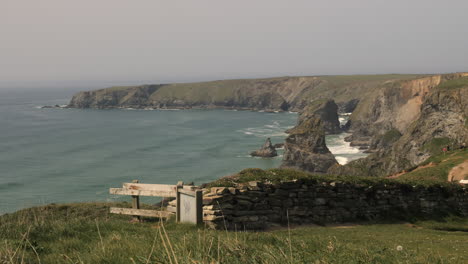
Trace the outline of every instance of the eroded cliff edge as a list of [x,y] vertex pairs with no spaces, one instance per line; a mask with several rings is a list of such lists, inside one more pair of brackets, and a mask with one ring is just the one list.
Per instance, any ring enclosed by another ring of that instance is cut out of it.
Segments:
[[336,174],[381,176],[395,173],[413,168],[446,146],[457,147],[464,142],[468,142],[468,73],[437,75],[414,80],[393,82],[387,83],[372,96],[364,99],[352,114],[349,129],[352,134],[350,140],[368,144],[371,154],[366,158],[354,161],[344,166],[337,165],[332,167],[327,173]]
[[[78,108],[223,108],[282,111],[300,111],[298,125],[291,132],[286,143],[284,159],[285,166],[294,167],[313,172],[326,172],[336,174],[352,174],[382,176],[412,167],[427,159],[439,141],[454,144],[467,141],[467,101],[468,73],[463,73],[439,75],[370,75],[340,76],[290,77],[262,79],[231,80],[195,83],[168,84],[117,87],[77,93],[67,107]],[[325,134],[339,133],[343,129],[352,134],[348,139],[354,145],[366,148],[371,154],[367,158],[354,161],[345,166],[338,165],[327,149],[323,139]],[[343,128],[339,127],[336,116],[337,111],[352,112],[349,123]],[[317,160],[326,159],[319,164],[309,154],[317,154]]]
[[355,76],[334,76],[288,77],[261,79],[228,80],[194,83],[182,83],[115,87],[103,89],[80,92],[74,95],[68,106],[72,108],[177,108],[227,108],[261,110],[282,110],[299,111],[305,108],[313,101],[321,99],[332,98],[339,104],[344,104],[352,100],[359,100],[382,83],[391,80],[401,80],[417,78],[421,75],[357,75]]

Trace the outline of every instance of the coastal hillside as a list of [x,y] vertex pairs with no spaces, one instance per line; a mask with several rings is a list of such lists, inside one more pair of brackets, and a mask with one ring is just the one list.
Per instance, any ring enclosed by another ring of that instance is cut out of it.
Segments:
[[384,176],[412,169],[433,156],[442,154],[442,149],[457,149],[468,142],[468,74],[451,74],[428,77],[416,80],[387,83],[385,88],[378,91],[372,96],[361,101],[352,115],[348,131],[353,134],[349,139],[353,144],[366,147],[371,154],[367,158],[353,161],[344,166],[336,166],[329,171],[330,173],[360,175]]
[[72,108],[211,108],[225,108],[285,111],[285,110],[298,111],[302,109],[312,101],[324,98],[333,98],[338,104],[344,104],[354,99],[358,100],[365,97],[369,93],[386,82],[419,78],[421,75],[392,75],[320,76],[310,77],[286,77],[259,79],[225,80],[206,82],[165,84],[117,87],[81,92],[74,95],[68,106]]
[[[468,141],[468,72],[448,74],[418,75],[360,75],[338,76],[287,77],[260,79],[228,80],[206,82],[114,87],[91,91],[80,92],[74,96],[67,107],[74,108],[148,108],[152,109],[169,108],[224,108],[275,111],[296,111],[300,113],[296,127],[289,130],[290,134],[286,140],[283,167],[297,168],[308,172],[346,175],[385,176],[414,168],[445,147],[457,148]],[[365,158],[353,161],[343,166],[338,164],[325,143],[325,134],[336,134],[344,132],[350,133],[346,140],[352,145],[366,150],[370,155]],[[338,120],[338,113],[351,113],[348,123],[342,128]]]

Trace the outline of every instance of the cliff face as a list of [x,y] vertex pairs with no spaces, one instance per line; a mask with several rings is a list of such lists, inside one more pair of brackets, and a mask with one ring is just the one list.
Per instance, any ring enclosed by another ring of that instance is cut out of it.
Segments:
[[399,80],[386,82],[372,92],[359,103],[350,118],[350,126],[349,130],[353,135],[349,139],[359,145],[371,145],[371,139],[377,135],[382,135],[391,130],[395,129],[401,133],[405,131],[411,123],[415,121],[420,115],[420,108],[424,99],[431,89],[440,84],[441,76],[437,75],[414,80],[404,81]]
[[122,107],[143,108],[147,107],[156,108],[228,108],[262,110],[284,110],[299,111],[308,106],[310,102],[331,97],[338,103],[342,104],[354,99],[358,100],[365,96],[382,83],[393,80],[414,79],[415,75],[361,75],[359,76],[331,76],[309,77],[287,77],[263,79],[229,80],[207,82],[151,85],[116,87],[77,93],[72,99],[68,106],[72,108],[118,108]]
[[372,106],[367,109],[362,109],[362,105],[358,106],[360,109],[352,119],[351,130],[354,133],[351,140],[368,139],[373,154],[364,159],[351,162],[344,166],[335,166],[329,170],[329,173],[337,174],[368,175],[379,176],[391,174],[414,167],[424,161],[445,146],[457,147],[463,142],[467,142],[468,138],[468,105],[468,74],[450,74],[430,77],[398,84],[393,90],[389,91],[387,87],[377,92],[377,96],[370,99]]
[[68,107],[75,108],[103,108],[126,107],[138,106],[139,109],[150,105],[150,96],[160,88],[165,85],[142,85],[144,86],[132,87],[117,87],[92,91],[78,92],[80,93],[75,94],[68,105]]
[[325,133],[323,129],[323,124],[320,118],[312,115],[310,118],[303,120],[295,127],[289,131],[289,135],[285,141],[284,148],[283,162],[281,167],[292,168],[315,173],[326,173],[329,168],[337,163],[332,153],[330,152],[325,143]]
[[[83,108],[117,108],[121,107],[144,108],[226,108],[264,110],[281,110],[300,111],[298,123],[286,140],[283,166],[314,172],[330,172],[334,174],[385,175],[414,166],[425,160],[441,144],[457,144],[468,141],[467,131],[468,73],[441,75],[387,75],[288,77],[263,79],[231,80],[196,83],[170,84],[117,87],[79,93],[74,96],[68,107]],[[348,139],[353,145],[369,147],[368,151],[373,153],[366,158],[354,161],[345,166],[339,166],[325,144],[325,133],[332,134],[340,131],[337,115],[337,110],[343,112],[353,111],[346,129],[351,135]]]
[[314,117],[318,117],[322,122],[322,127],[326,134],[337,134],[341,132],[340,123],[338,117],[338,107],[336,103],[332,100],[323,99],[312,102],[300,112],[298,123],[299,125],[303,122],[308,120]]
[[468,142],[468,128],[467,124],[468,110],[468,78],[466,87],[455,89],[438,89],[430,94],[421,106],[421,112],[420,116],[407,130],[398,141],[395,142],[390,150],[386,152],[384,165],[387,172],[392,173],[400,171],[417,165],[425,160],[446,145],[456,148],[463,142]]

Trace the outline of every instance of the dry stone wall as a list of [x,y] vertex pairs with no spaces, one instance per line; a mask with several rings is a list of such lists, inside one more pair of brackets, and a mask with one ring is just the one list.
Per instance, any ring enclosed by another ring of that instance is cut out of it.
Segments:
[[203,198],[204,221],[207,226],[216,229],[242,230],[249,229],[264,229],[276,225],[286,224],[331,223],[350,222],[385,219],[403,219],[411,215],[425,216],[429,217],[442,214],[454,214],[468,216],[468,190],[464,188],[412,186],[405,184],[397,183],[390,185],[386,184],[374,185],[334,182],[322,182],[299,180],[277,184],[269,184],[258,182],[251,182],[234,187],[214,187],[206,191]]

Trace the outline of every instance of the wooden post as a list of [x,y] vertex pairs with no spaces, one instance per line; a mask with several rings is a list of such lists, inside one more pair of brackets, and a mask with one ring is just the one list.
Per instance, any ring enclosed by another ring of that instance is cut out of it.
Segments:
[[196,215],[197,221],[196,219],[197,225],[202,225],[203,223],[203,194],[202,190],[197,190],[196,193]]
[[183,181],[178,181],[177,185],[176,196],[176,222],[180,222],[180,194],[178,190],[183,187],[184,184]]
[[[132,208],[135,209],[140,209],[140,205],[139,196],[137,195],[132,195]],[[140,222],[140,216],[135,216],[137,215],[133,216],[132,222]],[[139,183],[139,180],[133,180],[132,183]]]

